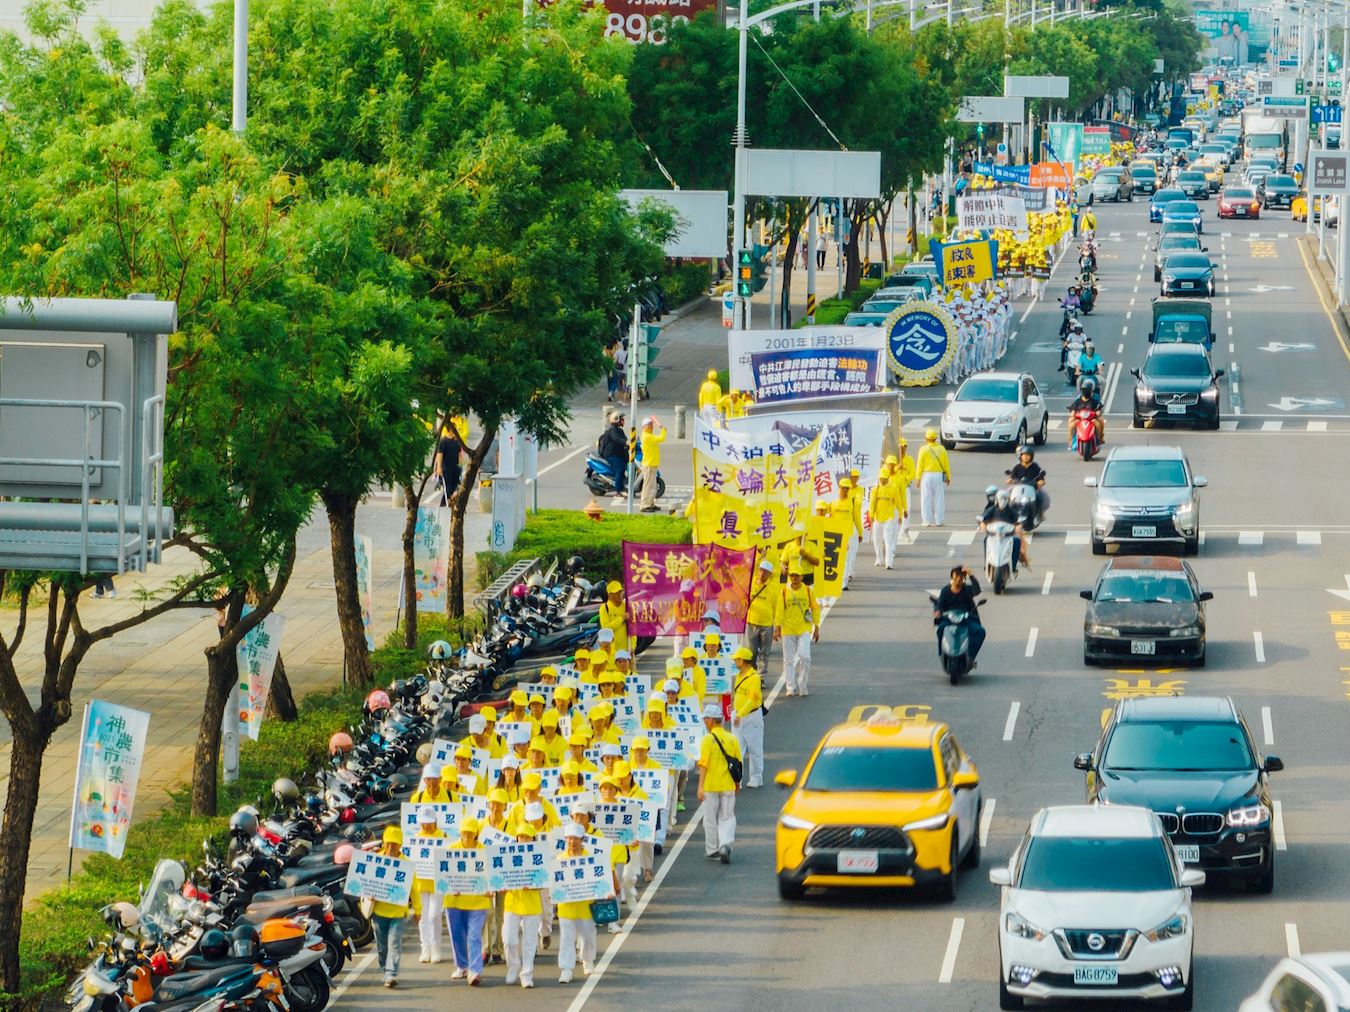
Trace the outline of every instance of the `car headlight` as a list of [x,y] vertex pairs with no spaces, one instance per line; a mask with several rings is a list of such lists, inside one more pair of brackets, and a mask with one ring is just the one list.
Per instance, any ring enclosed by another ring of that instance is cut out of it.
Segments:
[[928,831],[941,830],[947,826],[951,818],[951,812],[947,812],[904,825],[901,829],[906,833],[914,831]]
[[1218,396],[1218,387],[1211,387],[1200,392],[1201,397],[1207,400],[1216,400]]
[[1169,636],[1174,637],[1191,637],[1198,636],[1200,631],[1198,625],[1188,625],[1170,630]]
[[1227,813],[1226,820],[1229,827],[1241,827],[1262,825],[1270,820],[1270,809],[1262,803],[1255,803],[1233,808]]
[[1189,926],[1189,919],[1186,913],[1179,912],[1167,921],[1154,929],[1145,933],[1145,937],[1152,942],[1158,942],[1183,936],[1187,933]]
[[1109,505],[1099,504],[1095,504],[1093,510],[1094,520],[1103,523],[1108,524],[1114,521],[1115,515],[1114,510]]
[[1136,397],[1142,400],[1147,401],[1153,399],[1154,393],[1151,388],[1145,383],[1141,383],[1136,386],[1135,391]]
[[1005,929],[1009,935],[1037,942],[1045,937],[1047,933],[1024,918],[1014,912],[1009,912],[1005,918]]
[[1177,280],[1175,275],[1171,274],[1164,273],[1163,277],[1162,279],[1164,283],[1171,284]]
[[809,821],[790,815],[782,815],[779,819],[779,825],[786,829],[808,831],[814,828],[815,824]]
[[1094,636],[1112,638],[1118,638],[1120,635],[1119,629],[1111,626],[1091,623],[1085,628],[1088,634]]
[[997,424],[1007,424],[1013,422],[1017,417],[1017,411],[1011,411],[1002,416],[997,419]]

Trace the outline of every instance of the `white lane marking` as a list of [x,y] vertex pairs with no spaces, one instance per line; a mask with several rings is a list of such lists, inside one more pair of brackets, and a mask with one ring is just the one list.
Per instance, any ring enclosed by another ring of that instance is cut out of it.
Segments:
[[1227,318],[1230,319],[1232,318],[1232,314],[1230,309],[1228,312],[1227,310]]
[[1307,424],[1307,432],[1326,432],[1328,428],[1328,423],[1325,421],[1309,421]]
[[1277,432],[1282,430],[1284,424],[1282,420],[1268,420],[1262,423],[1261,431],[1273,432]]
[[1263,634],[1259,631],[1254,631],[1253,633],[1256,661],[1259,663],[1265,663],[1266,659],[1264,647]]
[[375,961],[377,953],[373,950],[368,953],[349,971],[345,974],[341,983],[331,992],[330,1008],[336,1007],[349,988]]
[[1229,353],[1233,353],[1235,349],[1233,343],[1229,341],[1228,348]]
[[1229,338],[1233,336],[1233,328],[1232,326],[1228,326],[1227,330]]
[[1237,420],[1221,420],[1220,425],[1220,429],[1223,431],[1236,431],[1239,424]]
[[1047,427],[1048,431],[1054,431],[1064,426],[1064,420],[1059,418],[1049,420]]
[[972,544],[975,536],[975,531],[953,531],[949,537],[948,542],[948,546],[967,546]]
[[1007,742],[1012,740],[1015,728],[1016,721],[1020,711],[1020,702],[1015,700],[1011,702],[1003,733],[1003,741]]
[[1118,347],[1117,353],[1119,354],[1123,353],[1124,349],[1124,345],[1122,342]]
[[985,801],[981,815],[979,827],[979,841],[982,848],[986,846],[996,806],[996,800],[991,798]]
[[1264,741],[1264,745],[1268,747],[1274,745],[1274,736],[1271,709],[1268,705],[1261,708],[1261,713]]
[[1089,532],[1085,530],[1075,531],[1066,531],[1066,546],[1087,545],[1090,540]]
[[1136,293],[1140,290],[1139,289],[1138,285],[1133,286],[1133,292]]
[[1257,586],[1256,575],[1254,571],[1248,571],[1248,582],[1249,596],[1254,598],[1258,596],[1258,591]]
[[1125,319],[1128,320],[1132,318],[1132,311],[1127,311]]
[[1239,531],[1238,538],[1238,544],[1242,545],[1259,546],[1263,544],[1264,536],[1264,531],[1245,531]]
[[1045,575],[1041,592],[1043,596],[1049,595],[1053,580],[1054,575],[1054,571],[1047,571]]
[[1298,531],[1296,534],[1296,543],[1299,545],[1320,545],[1322,542],[1321,531]]
[[1128,326],[1122,326],[1121,336],[1126,336],[1128,332]]
[[953,920],[951,932],[938,979],[938,983],[951,983],[953,976],[957,957],[964,928],[965,919],[958,917]]
[[1273,800],[1273,834],[1276,851],[1287,851],[1287,843],[1282,812],[1282,802],[1278,800]]
[[1109,415],[1123,369],[1122,363],[1116,361],[1108,370],[1104,411]]
[[1286,922],[1284,926],[1285,930],[1286,945],[1289,958],[1294,959],[1300,958],[1301,952],[1297,927],[1295,923]]
[[1038,627],[1030,627],[1025,653],[1025,658],[1032,658],[1034,655],[1036,644],[1038,637]]
[[540,469],[537,473],[541,476],[566,463],[591,447],[583,445],[559,460]]
[[902,426],[903,431],[920,431],[927,428],[932,419],[929,417],[920,417],[918,418],[912,418],[906,421]]

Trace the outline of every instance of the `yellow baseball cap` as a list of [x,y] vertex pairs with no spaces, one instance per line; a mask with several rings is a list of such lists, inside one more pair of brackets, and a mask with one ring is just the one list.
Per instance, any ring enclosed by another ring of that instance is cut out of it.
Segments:
[[498,718],[497,709],[492,706],[484,706],[479,710],[479,714],[489,723],[496,722]]

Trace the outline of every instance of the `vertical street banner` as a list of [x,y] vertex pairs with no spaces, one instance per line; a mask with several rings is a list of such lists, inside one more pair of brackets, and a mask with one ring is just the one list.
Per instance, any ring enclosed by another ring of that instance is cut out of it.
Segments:
[[355,540],[356,576],[358,593],[361,605],[363,628],[367,649],[372,651],[375,647],[373,632],[373,543],[370,537],[359,534]]
[[702,615],[710,603],[715,602],[725,631],[737,633],[744,631],[755,553],[755,549],[729,549],[719,545],[666,545],[623,542],[624,578],[630,636],[671,636],[687,634],[702,629]]
[[1048,124],[1049,134],[1048,144],[1053,161],[1069,164],[1071,173],[1076,173],[1078,164],[1082,160],[1083,150],[1083,124],[1079,123],[1052,122]]
[[816,569],[813,591],[818,598],[838,597],[842,593],[849,538],[856,537],[851,515],[842,513],[813,517],[809,537],[821,546],[821,561]]
[[444,612],[446,608],[450,543],[450,509],[442,507],[419,507],[415,524],[413,557],[416,609],[420,612]]
[[69,838],[69,847],[105,853],[116,859],[122,858],[131,821],[137,784],[148,731],[149,713],[93,699],[85,707],[77,765]]
[[1109,127],[1104,126],[1085,126],[1083,132],[1083,155],[1109,155],[1111,151],[1111,139]]
[[239,682],[240,729],[252,740],[258,740],[277,659],[280,652],[286,617],[274,612],[252,629],[235,648]]

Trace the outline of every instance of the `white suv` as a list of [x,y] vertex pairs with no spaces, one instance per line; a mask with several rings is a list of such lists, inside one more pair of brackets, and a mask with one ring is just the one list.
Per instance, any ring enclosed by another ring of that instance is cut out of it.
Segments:
[[1001,974],[999,983],[1000,1009],[1021,1009],[1025,998],[1103,997],[1166,1000],[1171,1008],[1191,1009],[1193,1004],[1191,889],[1204,883],[1204,872],[1184,869],[1154,812],[1138,806],[1083,806],[1046,807],[1036,814],[1007,867],[991,870],[990,881],[1003,887],[999,920]]
[[940,428],[942,444],[950,451],[959,443],[994,443],[1014,447],[1032,441],[1041,446],[1046,442],[1048,426],[1048,409],[1033,377],[1028,373],[1005,372],[982,372],[969,376],[954,394],[948,394],[948,404],[941,417]]

